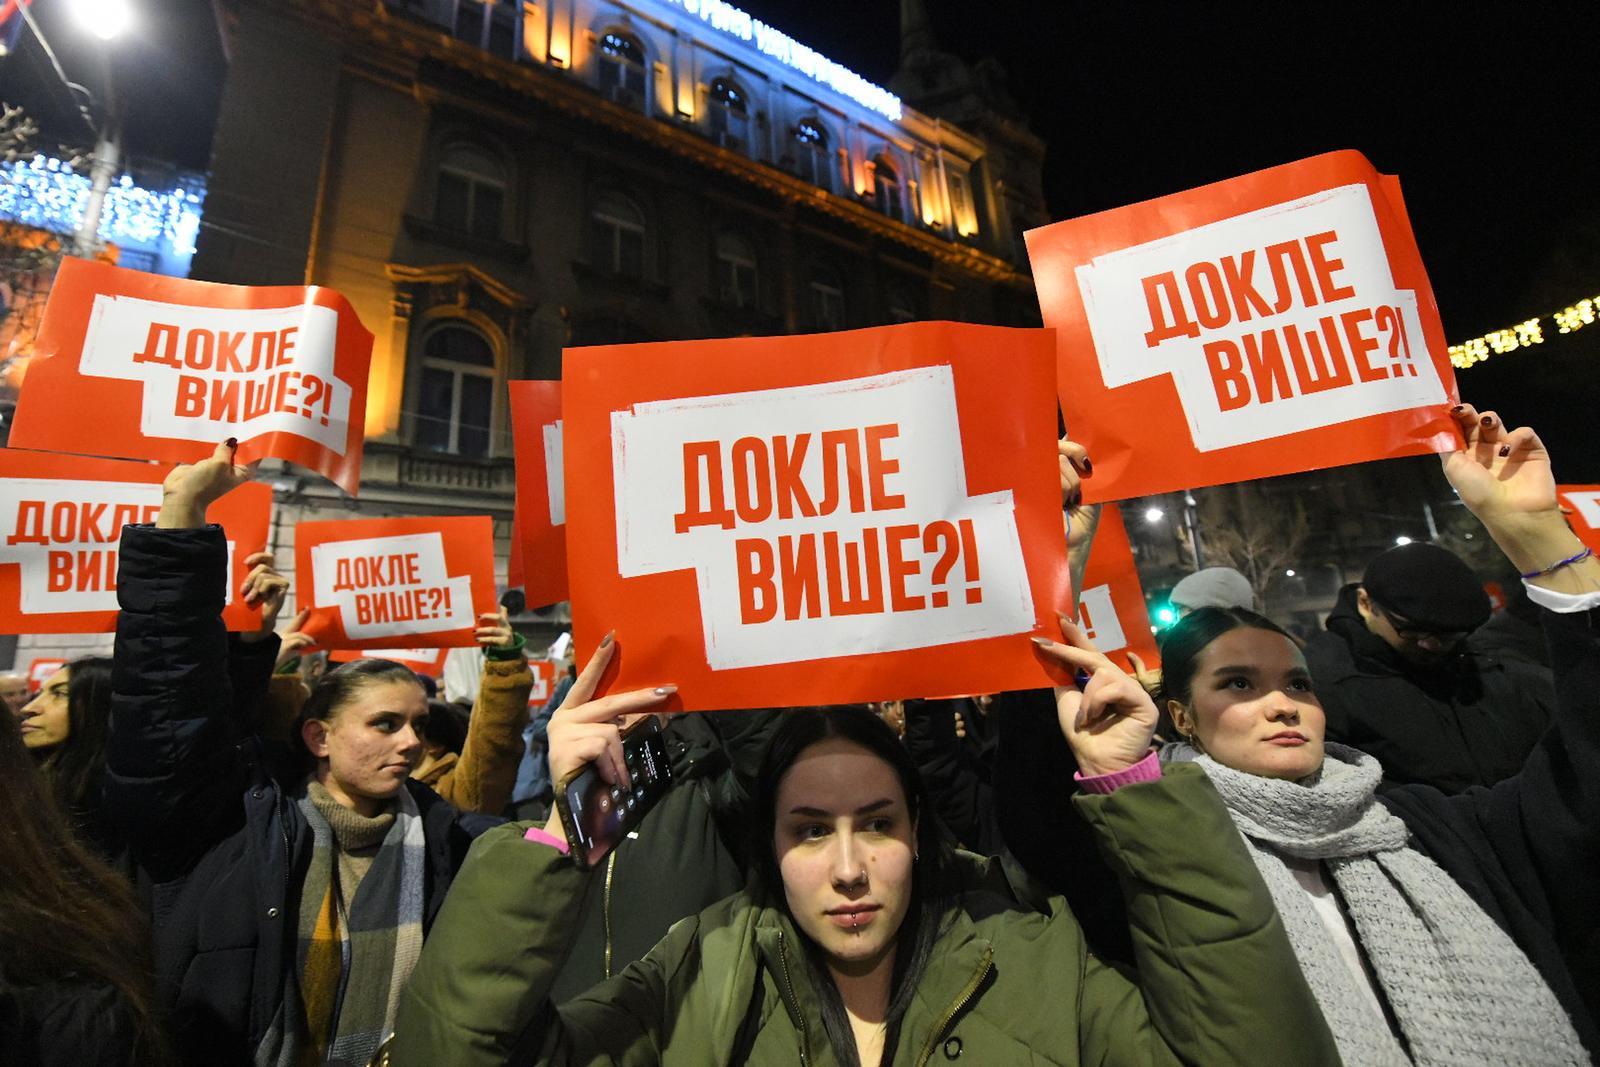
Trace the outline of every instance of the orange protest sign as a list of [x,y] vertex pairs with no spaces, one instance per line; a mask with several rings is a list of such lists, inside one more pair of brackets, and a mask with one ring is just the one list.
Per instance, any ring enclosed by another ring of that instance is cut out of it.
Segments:
[[[275,456],[323,474],[353,496],[357,492],[361,464],[366,387],[373,339],[342,295],[320,287],[244,287],[170,278],[71,258],[64,260],[54,283],[21,394],[10,442],[14,447],[185,462],[207,457],[222,439],[238,438],[240,463]],[[64,416],[85,410],[95,412],[92,422]]]
[[1557,487],[1559,500],[1568,510],[1568,522],[1583,544],[1600,554],[1600,486],[1590,485],[1565,485]]
[[528,696],[528,706],[534,710],[540,709],[552,696],[557,675],[555,664],[542,660],[530,660],[528,664],[533,677],[533,684]]
[[1144,594],[1121,511],[1116,504],[1103,507],[1084,573],[1082,591],[1079,597],[1077,620],[1092,642],[1115,661],[1123,661],[1127,652],[1136,653],[1148,668],[1155,669],[1160,665],[1159,650],[1151,628]]
[[1343,150],[1193,190],[1033,230],[1025,234],[1045,324],[1057,330],[1061,403],[1071,437],[1088,447],[1097,473],[1083,488],[1091,503],[1460,447],[1446,409],[1458,396],[1437,309],[1395,178],[1378,174],[1359,153]]
[[300,523],[296,526],[296,590],[299,606],[313,609],[303,629],[323,648],[372,650],[462,647],[475,645],[476,615],[497,612],[491,518],[485,516],[350,520]]
[[567,600],[568,592],[561,383],[550,381],[509,381],[517,483],[512,555],[520,581],[509,579],[510,584],[523,586],[528,608],[537,608]]
[[614,346],[567,350],[563,378],[567,477],[585,491],[566,498],[571,602],[582,659],[614,628],[622,651],[605,685],[615,690],[674,683],[684,710],[816,704],[1038,687],[1046,681],[1027,635],[1058,631],[1053,612],[1069,603],[1051,389],[1053,343],[1048,332],[944,323],[918,323],[832,334]]
[[37,692],[51,676],[67,664],[66,659],[54,658],[37,658],[32,660],[28,668],[27,679],[30,692]]
[[377,658],[397,662],[420,674],[436,677],[440,675],[447,652],[446,648],[408,648],[404,649],[363,649],[359,650],[343,649],[331,651],[328,657],[331,662],[338,663],[352,662],[362,658]]
[[[154,522],[160,507],[167,466],[0,449],[0,634],[95,633],[114,631],[118,607],[116,592],[118,545],[124,524]],[[223,619],[231,630],[255,630],[260,624],[260,609],[247,607],[238,596],[248,572],[244,559],[265,548],[272,498],[270,487],[250,483],[233,490],[211,506],[208,518],[225,529],[231,562]]]

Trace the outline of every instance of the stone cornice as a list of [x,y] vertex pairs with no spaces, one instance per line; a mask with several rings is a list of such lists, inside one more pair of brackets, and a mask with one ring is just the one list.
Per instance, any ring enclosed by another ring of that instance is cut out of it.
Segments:
[[[694,132],[608,102],[584,84],[540,67],[516,63],[484,52],[423,23],[388,11],[379,0],[277,0],[272,6],[293,11],[345,46],[345,62],[369,77],[375,69],[415,84],[418,65],[427,60],[507,88],[571,117],[615,131],[644,144],[755,186],[787,203],[808,208],[929,257],[943,266],[1022,290],[1033,290],[1032,279],[1001,257],[944,238],[891,219],[849,197],[834,194],[767,164],[721,147]],[[442,86],[412,87],[426,96],[443,91]]]

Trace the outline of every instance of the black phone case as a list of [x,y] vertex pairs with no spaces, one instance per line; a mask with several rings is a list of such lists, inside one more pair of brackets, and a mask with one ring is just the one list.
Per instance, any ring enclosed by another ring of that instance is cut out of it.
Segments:
[[[580,869],[588,870],[598,866],[629,833],[633,831],[673,785],[672,771],[660,722],[652,716],[642,721],[623,735],[622,746],[625,760],[630,764],[630,774],[634,773],[633,764],[642,760],[646,746],[655,745],[654,762],[660,770],[652,786],[641,797],[639,788],[624,792],[613,800],[635,799],[632,807],[626,807],[621,821],[616,830],[615,841],[603,851],[592,851],[584,846],[569,800],[569,786],[594,765],[590,763],[566,781],[555,791],[555,801],[569,845],[569,856]],[[596,778],[605,789],[603,779]]]

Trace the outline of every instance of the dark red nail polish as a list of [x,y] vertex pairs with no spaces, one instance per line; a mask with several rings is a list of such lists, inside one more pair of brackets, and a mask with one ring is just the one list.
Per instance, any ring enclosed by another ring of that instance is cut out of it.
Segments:
[[1511,447],[1508,445],[1504,445],[1499,450],[1498,455],[1501,457],[1508,457],[1511,452]]
[[1454,414],[1459,414],[1465,410],[1465,405],[1458,404],[1454,406],[1450,411]]
[[1488,427],[1493,426],[1495,419],[1491,416],[1483,416],[1480,421],[1483,426]]
[[1093,472],[1093,466],[1091,461],[1086,457],[1082,460],[1083,466],[1083,475],[1086,477],[1092,476]]
[[225,442],[226,445],[231,448],[236,448],[238,444],[237,439],[233,437],[229,437]]

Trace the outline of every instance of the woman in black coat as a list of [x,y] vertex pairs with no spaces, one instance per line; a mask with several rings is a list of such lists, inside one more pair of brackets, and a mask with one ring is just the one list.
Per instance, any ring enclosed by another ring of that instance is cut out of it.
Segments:
[[151,886],[158,986],[179,1056],[188,1063],[365,1062],[391,1024],[399,989],[473,836],[499,820],[460,813],[408,776],[424,751],[419,731],[428,705],[414,674],[385,660],[358,661],[320,681],[301,717],[300,736],[311,761],[289,759],[251,734],[243,707],[235,703],[222,612],[228,560],[223,531],[205,523],[206,506],[250,477],[225,444],[209,459],[170,474],[157,523],[125,527],[121,543],[112,727],[107,747],[105,801],[115,834]]

